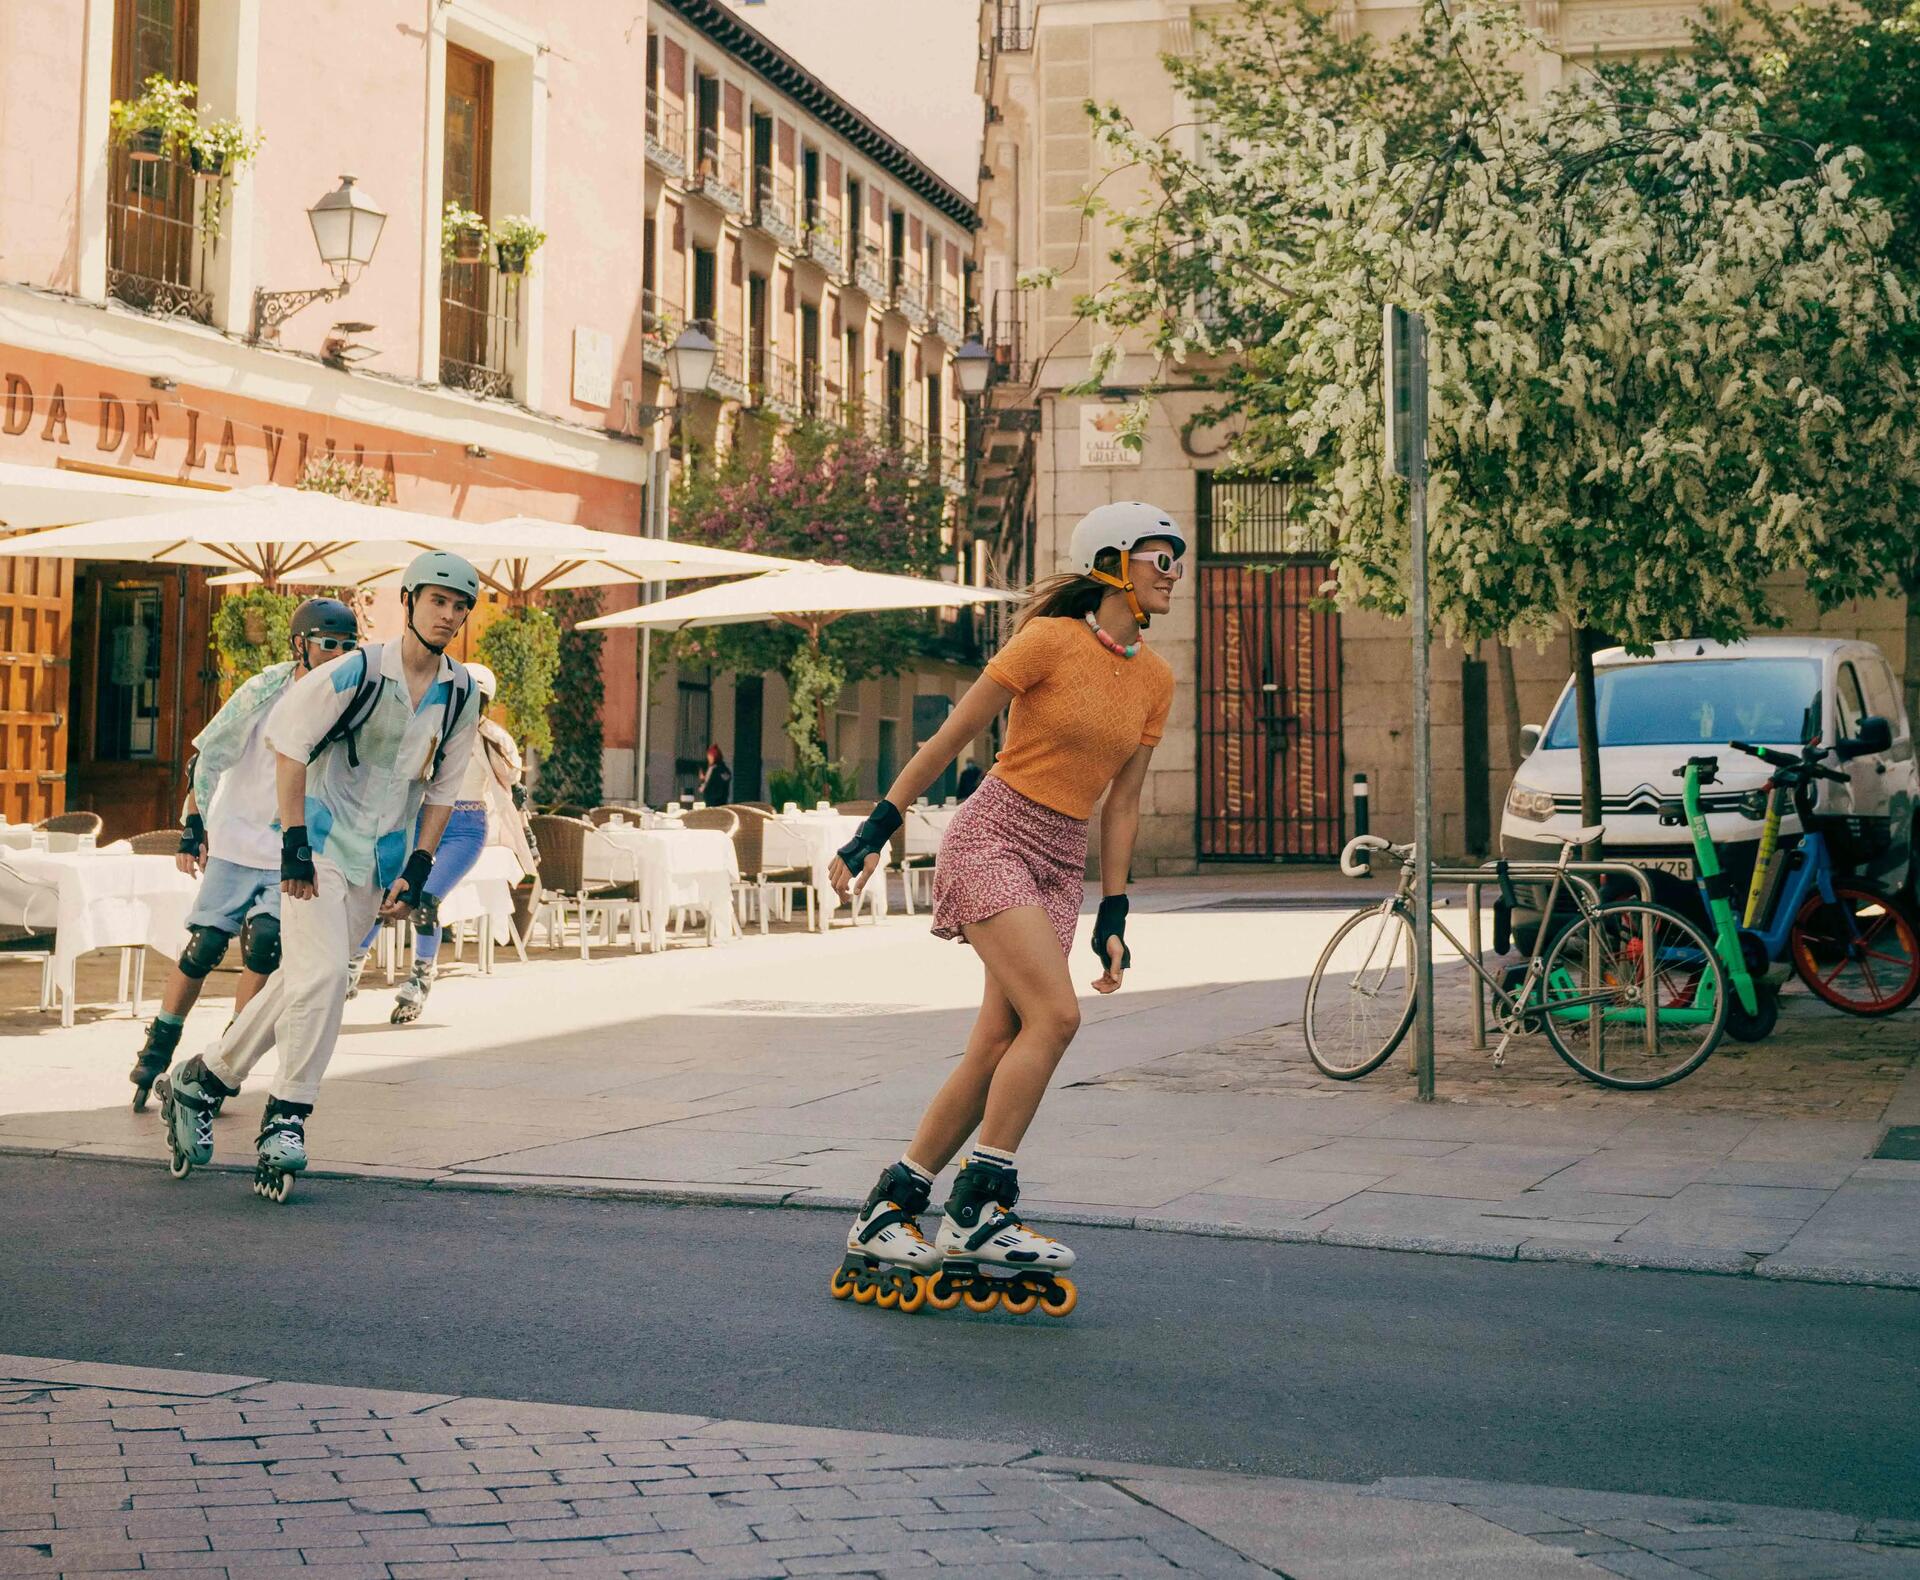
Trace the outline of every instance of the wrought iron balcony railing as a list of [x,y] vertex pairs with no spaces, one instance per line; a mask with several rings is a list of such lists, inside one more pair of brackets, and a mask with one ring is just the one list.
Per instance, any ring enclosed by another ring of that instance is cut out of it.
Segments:
[[935,294],[932,304],[932,330],[951,345],[957,347],[964,338],[964,311],[959,293],[949,288],[943,288]]
[[650,93],[646,112],[644,142],[646,162],[676,179],[685,177],[688,168],[687,157],[686,123],[683,111]]
[[754,404],[763,412],[780,420],[791,421],[800,417],[802,408],[799,371],[795,363],[763,346],[753,347],[751,376]]
[[845,276],[845,260],[836,229],[824,215],[808,226],[805,237],[805,253],[814,261],[834,280],[841,281]]
[[926,279],[923,269],[902,259],[894,259],[892,304],[915,328],[923,330],[929,327],[931,321],[927,306]]
[[1027,383],[1033,374],[1025,332],[1026,292],[1015,288],[996,290],[986,341],[991,356],[990,377],[993,383],[1008,382],[1022,384]]
[[699,152],[693,169],[688,178],[688,190],[707,199],[725,212],[738,215],[744,212],[745,202],[743,178],[744,162],[741,148],[703,133]]
[[206,183],[217,177],[197,177],[186,155],[136,160],[124,146],[113,147],[109,169],[107,293],[111,297],[148,313],[212,324],[213,302],[209,280],[216,239],[215,229],[208,224],[210,192]]
[[884,254],[877,242],[868,240],[861,243],[854,265],[854,285],[874,300],[883,302],[887,299],[890,288],[889,275]]
[[663,372],[667,364],[667,353],[682,327],[683,315],[679,308],[662,302],[654,292],[642,291],[642,358],[645,366]]
[[1027,52],[1033,48],[1034,30],[1031,0],[997,0],[994,32],[994,48],[1001,53]]
[[469,263],[443,261],[441,271],[440,383],[448,387],[490,397],[511,397],[514,392],[510,360],[520,332],[520,275],[502,274],[490,259]]
[[699,329],[714,342],[716,355],[708,393],[718,398],[746,403],[750,397],[750,388],[747,382],[743,343],[735,332],[721,328],[711,319],[696,319],[691,326]]
[[788,249],[797,249],[800,242],[798,219],[797,189],[793,177],[770,165],[758,167],[754,173],[754,199],[752,223]]

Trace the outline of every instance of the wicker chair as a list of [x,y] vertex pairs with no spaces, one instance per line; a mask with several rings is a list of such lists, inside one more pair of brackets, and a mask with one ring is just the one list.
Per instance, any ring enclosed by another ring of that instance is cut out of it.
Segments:
[[637,806],[602,804],[585,813],[585,820],[597,828],[616,818],[623,818],[630,822],[638,821],[640,810]]
[[134,854],[175,856],[180,850],[181,831],[177,829],[157,829],[134,835],[128,840]]
[[875,810],[878,801],[869,799],[844,802],[836,805],[833,809],[840,814],[864,818]]
[[596,919],[603,925],[606,946],[615,944],[622,913],[626,915],[633,943],[637,949],[641,927],[631,886],[611,886],[589,880],[586,875],[587,842],[598,834],[593,824],[583,819],[538,814],[531,819],[533,834],[540,852],[540,872],[528,931],[545,921],[549,947],[563,947],[569,910],[577,916],[581,959],[590,959],[591,923]]
[[684,814],[681,821],[684,828],[699,830],[717,830],[727,834],[730,838],[736,834],[740,823],[739,813],[732,807],[693,809]]
[[813,921],[814,898],[809,871],[794,866],[767,870],[764,858],[765,827],[772,811],[748,804],[738,804],[726,809],[737,816],[733,837],[741,879],[735,890],[736,905],[743,928],[750,908],[757,912],[761,934],[767,933],[769,899],[779,901],[783,919],[791,916],[793,894],[799,892],[805,894],[810,927]]
[[42,820],[34,825],[36,830],[51,833],[64,833],[99,836],[103,828],[103,819],[99,814],[89,811],[78,811],[60,814]]

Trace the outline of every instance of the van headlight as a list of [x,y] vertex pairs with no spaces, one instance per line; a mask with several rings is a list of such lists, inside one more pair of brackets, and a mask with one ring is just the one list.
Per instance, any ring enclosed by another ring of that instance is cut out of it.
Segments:
[[1506,811],[1527,821],[1544,822],[1551,818],[1556,810],[1554,797],[1550,793],[1516,782],[1511,786],[1506,802]]

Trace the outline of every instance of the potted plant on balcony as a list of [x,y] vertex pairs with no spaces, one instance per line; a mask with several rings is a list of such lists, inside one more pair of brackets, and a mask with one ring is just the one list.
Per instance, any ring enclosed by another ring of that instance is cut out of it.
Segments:
[[238,172],[239,168],[255,157],[264,141],[264,134],[249,131],[241,122],[233,119],[223,119],[194,127],[187,141],[187,150],[193,171],[201,179],[215,181]]
[[197,89],[194,83],[177,81],[157,73],[147,77],[139,98],[111,103],[110,126],[114,141],[127,149],[131,159],[141,162],[159,161],[188,146],[197,126],[193,102]]
[[492,234],[499,272],[507,276],[522,276],[530,274],[530,258],[545,242],[548,234],[526,216],[506,216]]
[[484,217],[474,210],[465,208],[455,200],[448,200],[443,215],[442,230],[443,258],[448,262],[471,264],[483,261],[488,238],[488,229]]

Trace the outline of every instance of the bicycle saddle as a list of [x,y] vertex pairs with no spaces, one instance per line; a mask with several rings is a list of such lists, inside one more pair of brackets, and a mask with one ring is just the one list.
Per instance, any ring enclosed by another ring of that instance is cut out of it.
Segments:
[[1603,837],[1606,831],[1605,823],[1577,829],[1565,835],[1546,830],[1542,830],[1535,836],[1576,846],[1587,844]]

